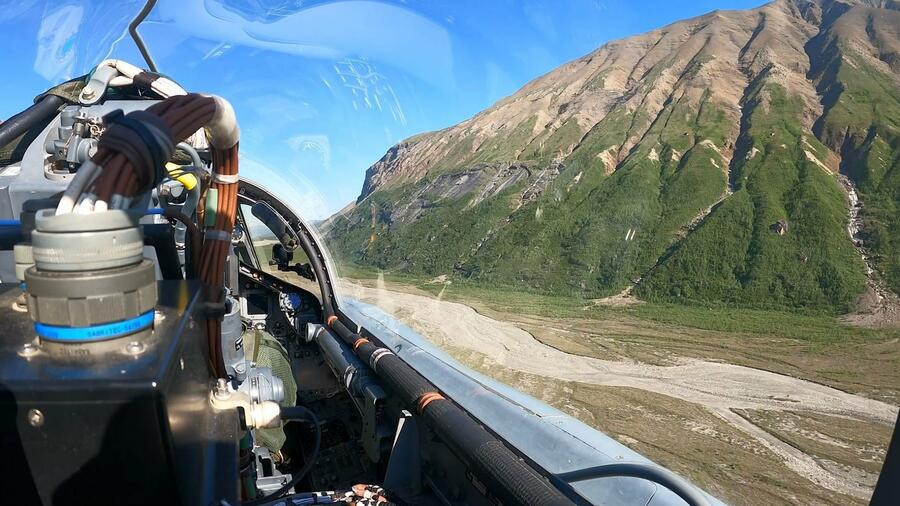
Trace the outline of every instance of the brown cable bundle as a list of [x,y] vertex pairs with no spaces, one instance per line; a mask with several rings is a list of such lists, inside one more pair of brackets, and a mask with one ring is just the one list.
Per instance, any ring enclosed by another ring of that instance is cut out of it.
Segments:
[[[171,156],[175,144],[184,140],[201,128],[207,127],[213,158],[213,172],[210,188],[216,190],[215,222],[204,230],[199,253],[195,250],[194,257],[200,259],[193,266],[200,280],[211,289],[205,293],[218,294],[207,303],[218,304],[224,281],[225,262],[230,250],[230,240],[237,213],[238,131],[232,107],[223,99],[195,94],[170,97],[141,111],[123,114],[119,111],[106,117],[106,129],[98,144],[98,149],[90,162],[100,168],[91,182],[74,190],[72,198],[79,203],[86,198],[96,199],[87,207],[92,211],[129,208],[132,199],[149,191],[163,180],[165,164]],[[220,344],[221,316],[211,316],[207,322],[207,342],[211,369],[219,377],[224,377],[225,373]],[[207,199],[214,192],[207,192]]]
[[[216,176],[238,176],[238,146],[234,145],[231,149],[222,151],[218,150],[214,151],[213,161],[216,168],[210,187],[215,190],[217,197],[215,222],[209,231],[205,235],[200,257],[199,277],[202,282],[213,287],[224,287],[225,262],[230,251],[232,233],[237,213],[238,193],[237,181],[231,182],[224,182],[217,180]],[[224,377],[225,371],[220,342],[221,322],[220,318],[209,318],[207,322],[207,333],[211,351],[211,359],[218,377]]]
[[[161,173],[162,167],[148,165],[159,160],[113,149],[107,140],[105,132],[91,161],[103,167],[103,172],[96,182],[94,192],[98,202],[110,202],[113,195],[119,195],[127,198],[134,197],[137,192],[160,182],[157,178]],[[136,111],[123,116],[145,126],[157,126],[147,124],[148,115],[159,119],[164,133],[170,136],[168,140],[172,147],[209,123],[216,111],[216,102],[213,98],[195,94],[188,94],[167,99],[153,105],[144,111]],[[129,130],[130,134],[128,138],[131,144],[137,144],[132,150],[153,150],[155,146],[146,146],[148,139],[129,125],[116,118],[108,128],[108,132],[112,134]],[[163,163],[169,159],[167,155]]]

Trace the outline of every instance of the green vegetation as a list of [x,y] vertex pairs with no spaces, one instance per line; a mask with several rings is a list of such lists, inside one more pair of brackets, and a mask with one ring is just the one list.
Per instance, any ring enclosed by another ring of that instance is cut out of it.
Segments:
[[[713,301],[755,307],[829,308],[837,312],[850,311],[865,283],[864,268],[847,235],[847,201],[835,178],[807,158],[796,118],[801,106],[777,85],[768,85],[757,90],[746,107],[753,107],[746,134],[753,142],[751,149],[758,150],[756,155],[735,164],[737,187],[734,194],[710,215],[706,221],[671,252],[638,288],[638,294],[649,300],[677,302],[706,302]],[[776,233],[778,224],[785,224],[787,229],[783,235]],[[819,144],[812,138],[807,144]]]
[[446,283],[411,275],[405,272],[379,271],[357,265],[341,264],[339,276],[368,284],[380,276],[393,289],[414,289],[447,300],[462,302],[477,308],[483,308],[505,314],[527,314],[555,319],[572,318],[606,320],[630,317],[644,321],[662,324],[668,328],[679,327],[720,332],[743,338],[767,338],[776,337],[807,342],[811,344],[881,342],[900,339],[900,328],[890,327],[875,329],[845,324],[833,316],[821,311],[809,310],[781,310],[735,307],[722,303],[710,305],[690,305],[653,302],[621,306],[602,305],[577,297],[539,294],[521,291],[508,291],[498,286],[487,286],[462,279]]
[[[504,126],[483,142],[470,132],[448,134],[449,151],[430,167],[424,179],[403,186],[389,185],[374,193],[328,231],[337,258],[363,267],[399,271],[420,277],[445,275],[471,284],[544,295],[587,299],[609,296],[631,287],[640,298],[651,302],[843,313],[852,311],[866,287],[866,269],[848,234],[848,199],[838,180],[825,166],[837,151],[843,159],[841,170],[854,180],[864,205],[860,213],[866,249],[889,287],[900,292],[900,90],[895,77],[885,74],[839,43],[810,44],[825,108],[810,134],[804,125],[809,103],[786,89],[775,65],[761,71],[744,92],[738,147],[730,147],[737,124],[707,88],[668,96],[658,113],[632,101],[619,102],[586,133],[573,115],[556,127],[534,135],[537,116],[522,117]],[[481,187],[449,197],[430,190],[437,179],[479,170],[497,170],[513,165],[527,166],[530,175],[496,192]],[[645,100],[661,80],[671,79],[675,58],[663,58],[636,77]],[[702,48],[677,72],[679,80],[697,79],[714,56]],[[602,87],[608,72],[601,72],[586,86],[592,90]],[[568,102],[553,106],[566,111]]]
[[[688,222],[723,195],[726,184],[723,162],[712,146],[693,137],[698,125],[715,131],[723,120],[713,104],[706,104],[697,112],[691,112],[687,106],[677,102],[669,106],[676,117],[665,131],[662,126],[651,128],[648,141],[639,145],[611,176],[598,154],[624,140],[622,129],[645,119],[620,112],[612,113],[590,132],[564,163],[566,170],[535,199],[521,203],[527,185],[522,182],[472,206],[470,195],[451,200],[417,192],[430,181],[374,193],[329,233],[339,258],[365,266],[406,271],[417,276],[449,274],[487,285],[523,289],[542,294],[593,297],[615,293],[651,267]],[[392,213],[409,203],[414,194],[434,202],[414,220],[393,222]],[[564,126],[550,136],[552,151],[566,143],[577,142],[576,127]],[[684,143],[683,138],[694,139],[685,156],[673,157],[663,132]],[[473,154],[476,161],[494,160],[498,142],[492,139]],[[533,119],[515,129],[532,128]]]
[[632,116],[622,108],[617,108],[608,114],[584,136],[577,148],[568,158],[566,162],[572,176],[576,173],[583,171],[587,173],[595,172],[604,176],[606,172],[610,172],[613,168],[607,171],[602,161],[598,158],[601,153],[609,149],[614,153],[625,140],[625,133]]
[[746,366],[801,378],[893,404],[900,400],[900,348],[896,344],[900,336],[900,327],[867,328],[848,324],[832,315],[811,311],[789,311],[750,309],[738,307],[651,303],[612,305],[572,297],[550,296],[484,286],[461,280],[447,284],[446,280],[420,279],[404,273],[380,272],[348,266],[340,274],[359,284],[464,303],[491,318],[512,323],[529,332],[539,341],[565,352],[608,360],[627,359],[657,365],[674,365],[670,357],[691,357]]
[[891,427],[883,425],[812,413],[784,412],[761,410],[738,410],[739,414],[794,447],[800,449],[820,461],[826,460],[851,468],[859,468],[870,475],[870,486],[874,487],[874,479],[881,471],[885,450],[884,446],[871,444],[876,441],[889,442],[891,437]]
[[848,174],[856,184],[864,206],[861,215],[864,221],[866,246],[887,282],[895,292],[900,292],[900,90],[895,76],[888,76],[873,68],[849,48],[835,42],[830,48],[831,64],[825,76],[825,85],[838,92],[831,95],[825,113],[816,126],[818,135],[842,153],[843,159],[842,171]]
[[[866,283],[900,292],[900,85],[886,69],[896,63],[895,36],[855,7],[824,6],[820,22],[791,8],[797,26],[820,23],[818,36],[771,32],[778,20],[765,14],[748,41],[718,14],[683,31],[688,42],[677,44],[678,25],[664,29],[656,42],[647,38],[610,49],[623,52],[601,56],[616,68],[570,66],[507,102],[523,106],[477,117],[433,148],[444,155],[431,163],[423,180],[378,190],[330,229],[328,238],[345,276],[360,284],[464,303],[486,316],[524,330],[542,344],[568,354],[653,365],[672,365],[697,359],[761,369],[814,382],[893,405],[900,401],[900,335],[893,298],[887,296],[873,313]],[[873,484],[891,428],[876,423],[783,408],[792,398],[775,397],[766,409],[709,412],[691,403],[635,389],[566,381],[507,368],[517,364],[479,353],[449,338],[435,340],[463,363],[541,398],[685,475],[727,500],[745,504],[862,502],[866,491],[846,489],[853,497],[829,491],[783,467],[783,458],[742,429],[748,422],[815,460],[829,474],[864,488]],[[850,178],[861,197],[863,251],[878,270],[867,280],[866,267],[848,232],[850,210],[844,175]],[[439,320],[447,314],[472,314],[457,307],[419,299]],[[500,185],[497,175],[510,166],[527,167],[528,175]],[[740,51],[739,62],[715,59],[729,47]],[[810,70],[795,59],[798,50],[807,52]],[[873,320],[886,325],[865,327],[849,323]],[[466,191],[447,191],[447,180]],[[484,176],[471,188],[472,174]],[[394,314],[400,319],[413,303]],[[570,115],[580,105],[585,114]]]
[[573,148],[577,145],[583,134],[581,128],[573,117],[557,129],[551,133],[539,135],[526,146],[520,158],[527,160],[536,160],[546,164],[553,160],[571,152]]
[[[694,233],[687,233],[725,195],[727,163],[718,152],[727,121],[705,93],[698,110],[680,100],[668,105],[642,141],[610,176],[597,155],[624,140],[620,130],[635,119],[615,110],[586,136],[565,162],[566,170],[536,199],[520,205],[526,184],[521,182],[473,205],[470,195],[448,200],[419,192],[429,181],[374,193],[341,225],[332,230],[333,246],[341,258],[356,264],[424,276],[450,275],[475,283],[543,294],[591,298],[613,294],[650,271],[638,288],[639,296],[653,301],[706,304],[713,302],[761,308],[784,307],[848,311],[864,286],[863,266],[846,233],[846,199],[835,179],[806,157],[804,150],[827,151],[815,139],[805,140],[796,124],[799,105],[776,84],[757,89],[748,106],[753,108],[746,134],[759,154],[735,164],[737,191],[714,209]],[[412,222],[392,220],[394,211],[408,204],[415,194],[434,202]],[[789,228],[783,237],[771,229],[781,221]],[[482,148],[493,154],[497,144],[491,141]],[[477,154],[476,159],[494,158]]]

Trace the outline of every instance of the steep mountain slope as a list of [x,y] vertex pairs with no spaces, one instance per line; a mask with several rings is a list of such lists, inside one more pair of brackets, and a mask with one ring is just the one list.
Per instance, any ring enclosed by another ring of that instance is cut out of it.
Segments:
[[369,170],[357,204],[329,220],[326,231],[338,256],[357,264],[430,275],[453,274],[479,282],[543,292],[594,297],[618,292],[638,280],[637,293],[647,299],[849,309],[865,287],[865,266],[848,233],[848,198],[838,179],[839,170],[857,185],[862,202],[863,239],[875,265],[894,291],[900,289],[900,168],[900,6],[895,2],[779,0],[753,10],[715,12],[606,45],[535,80],[510,97],[454,127],[413,137],[395,146]]

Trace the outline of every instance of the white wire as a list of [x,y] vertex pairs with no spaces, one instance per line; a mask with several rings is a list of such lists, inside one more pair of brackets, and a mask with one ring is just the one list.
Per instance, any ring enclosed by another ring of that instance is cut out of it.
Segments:
[[108,86],[113,87],[128,86],[133,84],[133,79],[129,77],[125,76],[116,76],[111,79]]
[[188,94],[185,90],[175,82],[163,77],[151,82],[151,88],[162,96],[167,97],[182,95]]
[[[56,215],[75,213],[82,214],[94,211],[105,211],[110,205],[114,209],[123,209],[129,207],[132,199],[126,199],[120,195],[113,195],[111,203],[101,201],[93,202],[97,197],[87,198],[82,198],[82,193],[94,182],[101,172],[102,168],[89,159],[81,165],[63,194],[56,210]],[[98,66],[109,66],[117,70],[122,75],[111,78],[110,86],[121,86],[133,83],[133,78],[144,70],[125,61],[112,59],[102,61]],[[164,97],[186,94],[186,91],[174,82],[166,78],[161,77],[151,83],[151,88]]]
[[94,212],[94,208],[96,197],[97,196],[93,194],[89,193],[87,194],[83,194],[78,203],[74,211],[75,214],[88,214]]
[[63,194],[56,210],[56,215],[67,214],[72,212],[79,197],[90,184],[94,181],[101,171],[101,167],[90,160],[86,160],[79,168]]
[[84,214],[85,209],[87,205],[85,201],[87,198],[88,194],[82,194],[79,198],[74,207],[72,212],[75,214]]
[[[185,95],[186,91],[174,81],[164,77],[160,77],[150,84],[151,89],[165,98],[178,95]],[[125,77],[133,80],[134,77],[144,71],[140,68],[132,64],[122,60],[111,59],[102,61],[99,65],[107,65],[114,68]],[[125,81],[114,77],[110,85],[117,86],[125,85]],[[114,80],[117,84],[111,84]]]

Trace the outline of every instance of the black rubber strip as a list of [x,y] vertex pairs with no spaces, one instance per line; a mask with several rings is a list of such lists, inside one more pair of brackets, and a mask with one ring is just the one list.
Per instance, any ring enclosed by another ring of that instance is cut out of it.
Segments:
[[19,137],[33,126],[57,114],[61,106],[65,103],[64,99],[55,95],[46,95],[37,102],[25,110],[12,117],[0,124],[0,148],[4,147]]
[[[570,499],[527,463],[520,458],[501,441],[489,432],[461,408],[448,399],[435,399],[425,406],[423,416],[438,437],[451,447],[459,457],[469,465],[474,474],[503,505],[542,506],[574,504]],[[374,372],[406,405],[413,407],[422,394],[439,390],[434,385],[396,355],[392,354],[380,357]],[[361,336],[348,328],[340,318],[332,322],[332,329],[351,348]],[[381,347],[369,342],[358,347],[355,352],[360,359],[368,363],[373,354]]]
[[570,500],[544,478],[538,474],[526,463],[513,454],[504,444],[488,432],[460,408],[447,399],[438,399],[429,403],[424,412],[424,418],[434,429],[437,434],[454,434],[447,442],[460,454],[467,457],[474,473],[503,504],[512,504],[544,506],[571,504]]

